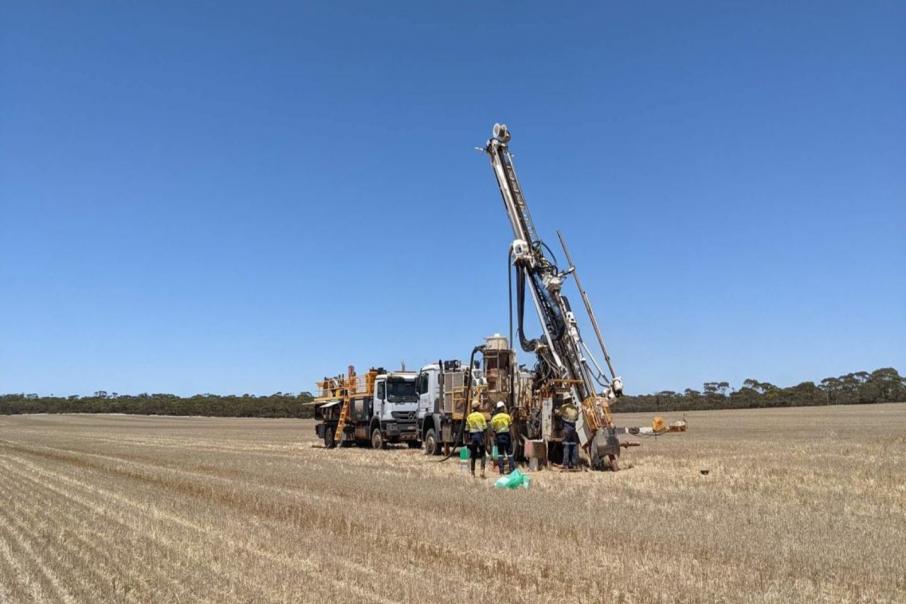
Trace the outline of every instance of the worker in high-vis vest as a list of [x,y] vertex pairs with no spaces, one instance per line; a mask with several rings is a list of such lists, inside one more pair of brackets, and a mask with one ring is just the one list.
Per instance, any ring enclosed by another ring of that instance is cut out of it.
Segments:
[[578,469],[578,455],[579,439],[575,423],[576,422],[563,419],[563,462],[562,467],[566,470]]
[[466,417],[466,427],[469,439],[467,444],[471,454],[470,464],[472,477],[475,477],[475,471],[476,459],[481,459],[481,470],[480,477],[485,479],[485,437],[487,429],[487,421],[483,413],[480,412],[480,404],[477,400],[472,402],[472,412]]
[[[497,448],[497,461],[500,473],[501,474],[512,472],[514,468],[511,433],[512,419],[506,410],[505,404],[501,401],[497,403],[495,413],[491,419],[491,427],[495,435],[495,441]],[[504,472],[504,456],[507,460],[507,472]]]

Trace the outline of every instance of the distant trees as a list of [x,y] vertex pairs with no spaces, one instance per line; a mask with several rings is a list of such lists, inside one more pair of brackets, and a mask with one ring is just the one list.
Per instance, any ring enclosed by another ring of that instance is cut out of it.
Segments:
[[[653,394],[622,397],[615,408],[621,411],[663,412],[693,410],[879,403],[884,402],[906,402],[906,379],[893,368],[881,368],[870,373],[862,371],[823,379],[818,384],[808,381],[789,387],[783,388],[751,378],[746,379],[738,390],[733,390],[727,381],[713,381],[704,383],[701,391],[687,387],[682,393],[666,390]],[[249,394],[222,396],[208,393],[185,397],[164,393],[125,395],[98,390],[93,396],[40,397],[33,393],[0,395],[0,414],[41,413],[115,413],[157,415],[190,415],[244,417],[312,417],[314,409],[309,403],[314,399],[308,391],[297,394],[278,392],[272,395],[258,396]]]
[[313,417],[313,407],[309,404],[313,397],[308,391],[298,394],[284,393],[262,396],[247,395],[239,396],[221,396],[213,394],[202,394],[185,397],[164,393],[129,395],[109,395],[103,391],[98,391],[93,396],[41,397],[18,394],[0,395],[0,415],[31,413],[115,413],[153,415],[191,415],[235,417]]
[[733,390],[727,381],[714,381],[704,383],[701,391],[687,387],[681,394],[665,390],[652,395],[623,396],[615,407],[622,411],[641,411],[650,412],[742,408],[807,406],[837,404],[862,404],[886,402],[906,402],[906,379],[893,368],[882,368],[869,373],[864,371],[823,379],[817,384],[809,381],[785,388],[751,378],[746,379],[738,390]]

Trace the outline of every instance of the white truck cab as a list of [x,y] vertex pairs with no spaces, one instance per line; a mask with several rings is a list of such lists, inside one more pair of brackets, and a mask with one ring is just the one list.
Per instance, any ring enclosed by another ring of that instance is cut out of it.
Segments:
[[[380,448],[386,442],[394,443],[404,441],[417,444],[416,429],[416,418],[419,405],[419,398],[416,391],[416,379],[418,375],[414,372],[403,372],[399,371],[378,375],[375,381],[370,439],[373,447]],[[377,428],[380,432],[380,439],[376,443],[374,432]]]

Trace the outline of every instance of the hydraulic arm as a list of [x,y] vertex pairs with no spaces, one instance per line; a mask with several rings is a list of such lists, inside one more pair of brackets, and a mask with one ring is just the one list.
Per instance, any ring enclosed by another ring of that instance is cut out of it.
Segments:
[[[569,265],[564,271],[557,267],[552,252],[537,234],[517,177],[508,145],[511,136],[506,124],[494,124],[492,137],[486,143],[484,151],[488,154],[514,235],[510,248],[510,257],[516,276],[517,327],[521,348],[537,356],[540,388],[555,395],[559,402],[572,402],[580,411],[577,426],[583,446],[587,445],[594,466],[606,455],[615,469],[619,451],[608,403],[622,395],[622,380],[615,373],[589,299],[579,280],[563,236],[557,232]],[[574,276],[610,375],[606,375],[582,338],[575,314],[562,288],[570,274]],[[534,339],[526,337],[524,327],[525,289],[528,289],[544,334]]]

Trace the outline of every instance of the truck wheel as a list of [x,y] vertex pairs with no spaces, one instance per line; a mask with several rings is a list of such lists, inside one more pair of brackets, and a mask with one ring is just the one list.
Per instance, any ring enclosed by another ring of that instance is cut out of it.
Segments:
[[336,444],[335,437],[335,430],[325,429],[324,432],[324,446],[329,449],[335,448]]
[[375,428],[372,432],[371,439],[371,444],[372,448],[377,449],[381,449],[385,448],[385,444],[383,436],[379,428]]
[[438,455],[440,452],[440,447],[433,428],[427,431],[424,440],[424,449],[425,455]]

